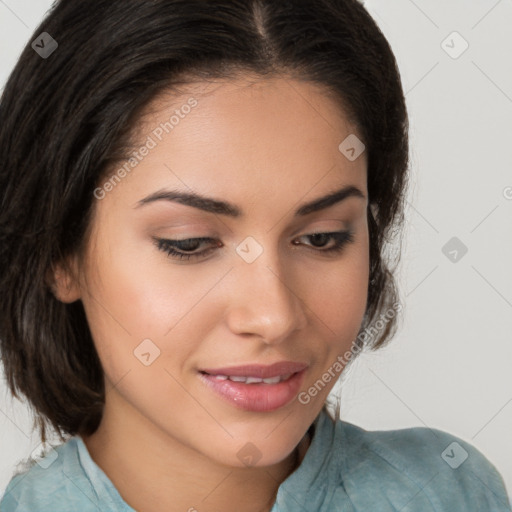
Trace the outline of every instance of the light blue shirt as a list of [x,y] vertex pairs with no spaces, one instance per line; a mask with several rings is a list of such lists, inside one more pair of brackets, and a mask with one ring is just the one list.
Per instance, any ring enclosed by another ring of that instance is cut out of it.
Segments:
[[[335,425],[323,409],[315,421],[315,432],[309,448],[300,466],[280,485],[272,512],[512,512],[502,477],[491,463],[475,447],[446,432],[422,427],[385,431],[367,431],[350,423],[338,420]],[[57,447],[27,471],[12,478],[0,503],[0,512],[135,512],[121,497],[107,476],[91,458],[81,438],[76,435]]]

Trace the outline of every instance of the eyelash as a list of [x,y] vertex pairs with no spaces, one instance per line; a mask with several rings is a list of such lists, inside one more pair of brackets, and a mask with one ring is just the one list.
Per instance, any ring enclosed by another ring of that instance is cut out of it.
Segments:
[[[183,250],[183,247],[180,247],[181,243],[185,245],[191,242],[216,242],[216,240],[208,237],[199,237],[180,240],[172,240],[168,239],[154,238],[155,244],[158,249],[168,254],[170,257],[182,260],[191,260],[189,259],[205,256],[215,249],[214,247],[195,253],[185,253],[175,249],[177,248]],[[354,241],[354,233],[349,230],[347,231],[313,233],[299,237],[327,236],[335,242],[333,246],[327,249],[315,248],[310,249],[319,253],[336,254],[342,251],[346,245]],[[221,247],[217,242],[216,246]]]

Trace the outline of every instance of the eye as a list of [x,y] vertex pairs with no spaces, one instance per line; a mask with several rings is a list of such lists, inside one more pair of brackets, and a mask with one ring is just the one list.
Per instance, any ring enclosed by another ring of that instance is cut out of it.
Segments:
[[[336,253],[341,251],[348,243],[352,243],[354,240],[354,233],[351,231],[339,231],[337,232],[326,232],[316,233],[300,236],[299,238],[309,238],[312,244],[311,246],[312,250],[323,253]],[[293,245],[300,245],[295,240]]]
[[[168,254],[168,256],[181,260],[189,260],[193,258],[199,258],[211,253],[216,248],[220,248],[223,244],[218,240],[207,237],[199,237],[180,240],[153,238],[158,249]],[[296,241],[307,237],[311,242],[310,249],[320,253],[335,253],[339,252],[349,243],[354,242],[354,233],[351,231],[340,231],[338,232],[327,232],[315,233],[302,236],[292,242],[295,245],[302,245]],[[201,251],[197,251],[203,244],[208,244],[211,246]]]
[[207,242],[213,243],[217,247],[221,247],[222,243],[214,239],[206,237],[202,237],[200,238],[193,238],[177,240],[154,238],[155,243],[158,249],[166,253],[171,257],[183,260],[188,260],[192,258],[201,257],[213,251],[215,247],[211,247],[199,252],[194,252],[203,244]]

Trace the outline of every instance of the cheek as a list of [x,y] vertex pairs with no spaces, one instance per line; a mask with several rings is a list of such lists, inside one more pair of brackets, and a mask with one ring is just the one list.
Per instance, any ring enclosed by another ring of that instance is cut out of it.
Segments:
[[311,317],[315,323],[315,334],[323,333],[316,338],[312,369],[298,397],[298,402],[304,406],[312,407],[316,414],[337,382],[348,360],[347,356],[358,334],[366,308],[369,273],[368,245],[361,244],[353,247],[343,257],[329,265],[318,267],[315,273],[310,276],[306,289],[307,305],[312,312]]
[[368,295],[369,263],[367,246],[363,243],[354,247],[338,260],[328,265],[318,266],[311,275],[307,283],[307,292],[303,295],[307,298],[307,304],[318,318],[327,326],[338,341],[342,339],[352,341],[357,334],[364,315]]
[[[212,303],[208,295],[225,272],[225,268],[208,269],[208,265],[177,265],[167,260],[167,256],[154,248],[150,243],[132,243],[113,234],[109,244],[97,244],[96,260],[88,279],[88,292],[84,297],[84,307],[99,356],[108,379],[114,383],[130,372],[130,381],[142,370],[145,381],[151,380],[155,368],[178,369],[198,347],[219,317],[216,305]],[[144,362],[149,362],[150,366],[145,367]]]
[[96,263],[91,273],[93,277],[91,289],[105,307],[103,313],[109,314],[120,326],[134,338],[141,338],[152,336],[163,337],[189,312],[215,281],[216,275],[205,275],[199,266],[174,263],[164,252],[159,251],[148,237],[144,239],[131,232],[128,226],[124,229],[108,231],[97,245]]

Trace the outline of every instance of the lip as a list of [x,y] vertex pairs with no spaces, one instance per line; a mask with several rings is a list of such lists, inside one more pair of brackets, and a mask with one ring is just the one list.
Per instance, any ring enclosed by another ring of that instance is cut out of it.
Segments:
[[[217,380],[214,375],[210,375],[206,373],[199,372],[198,375],[201,381],[211,390],[220,397],[237,408],[248,411],[257,412],[270,412],[282,408],[293,400],[297,395],[304,380],[306,369],[302,364],[302,370],[294,373],[286,380],[275,384],[258,383],[248,384],[241,382],[234,382],[229,380]],[[272,369],[273,375],[268,376],[271,377],[286,374],[284,373],[275,374],[275,370]],[[270,367],[259,367],[261,372],[264,368],[268,372]],[[260,376],[252,374],[242,373],[240,376],[246,375],[251,376]],[[233,371],[233,368],[225,370]],[[232,372],[231,376],[236,376]]]
[[305,369],[308,365],[305,363],[289,361],[279,361],[271,365],[249,364],[241,366],[210,369],[206,368],[199,371],[213,375],[240,376],[249,376],[261,378],[270,378],[292,373],[298,373]]

